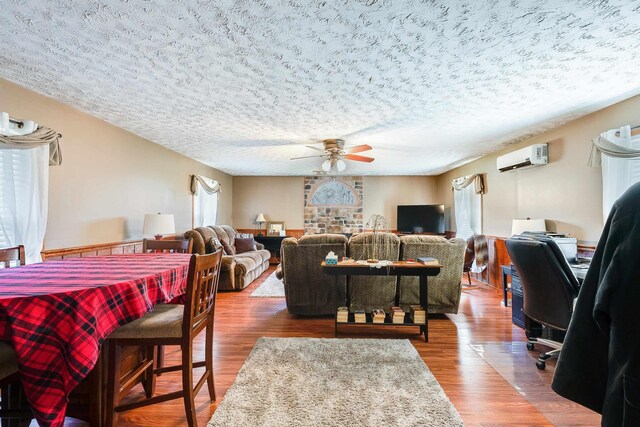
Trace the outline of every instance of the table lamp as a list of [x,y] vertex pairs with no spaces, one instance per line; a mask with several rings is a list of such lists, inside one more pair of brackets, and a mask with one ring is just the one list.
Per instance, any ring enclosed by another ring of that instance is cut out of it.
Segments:
[[145,214],[143,229],[143,234],[148,235],[154,235],[156,240],[161,240],[164,234],[171,234],[175,233],[175,222],[173,214],[163,214],[160,213],[156,214]]
[[522,234],[524,232],[545,232],[546,228],[545,219],[532,219],[528,218],[523,220],[521,219],[514,219],[512,223],[512,229],[511,236]]
[[258,224],[259,226],[259,232],[258,236],[262,236],[261,228],[263,223],[267,221],[266,220],[263,214],[264,213],[259,213],[254,222]]

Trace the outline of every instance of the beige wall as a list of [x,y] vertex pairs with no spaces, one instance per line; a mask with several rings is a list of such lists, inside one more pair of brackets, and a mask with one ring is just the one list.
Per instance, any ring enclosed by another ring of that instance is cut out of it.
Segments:
[[45,248],[49,249],[134,239],[142,237],[142,222],[145,213],[161,212],[175,214],[177,233],[191,228],[192,205],[189,190],[189,175],[198,174],[219,180],[223,184],[218,215],[220,223],[227,223],[231,220],[233,189],[233,180],[230,176],[51,99],[0,79],[0,111],[9,112],[11,116],[30,119],[54,129],[62,134],[61,144],[63,165],[50,168],[49,209]]
[[[303,177],[234,177],[233,212],[233,225],[238,228],[258,228],[253,222],[258,213],[263,212],[267,220],[280,221],[285,221],[285,226],[289,229],[304,229],[304,181]],[[438,203],[437,194],[436,178],[424,176],[364,176],[364,195],[363,206],[365,222],[372,214],[383,214],[389,221],[394,229],[396,226],[396,206],[400,204],[427,204]]]
[[[439,198],[449,207],[454,203],[449,180],[462,176],[475,173],[487,173],[488,192],[483,198],[483,232],[489,235],[510,236],[512,218],[546,218],[548,228],[569,233],[583,242],[597,242],[603,228],[602,209],[602,192],[601,169],[587,167],[591,144],[590,140],[606,130],[628,124],[633,126],[639,124],[640,96],[632,98],[569,123],[552,131],[544,133],[498,153],[493,154],[441,175],[437,177]],[[497,156],[536,143],[549,143],[549,165],[519,171],[500,173],[495,169]]]
[[[287,229],[303,229],[304,193],[304,182],[303,177],[247,176],[234,176],[233,211],[232,225],[237,228],[258,228],[258,225],[253,222],[259,213],[263,213],[268,221],[284,221]],[[267,224],[262,224],[263,231]]]
[[389,221],[392,229],[397,229],[397,205],[408,205],[435,204],[439,203],[437,192],[437,181],[435,177],[427,176],[366,176],[364,179],[364,200],[363,202],[365,223],[373,214],[381,214]]

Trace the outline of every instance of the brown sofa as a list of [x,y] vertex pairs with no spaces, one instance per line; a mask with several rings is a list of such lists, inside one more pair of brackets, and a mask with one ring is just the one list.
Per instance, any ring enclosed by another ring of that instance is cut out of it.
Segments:
[[[420,257],[432,257],[437,259],[443,266],[439,274],[428,278],[428,301],[430,313],[457,313],[461,294],[461,281],[463,269],[466,244],[465,240],[456,238],[448,240],[444,237],[424,235],[407,235],[400,238],[401,246],[401,260],[416,259]],[[411,304],[419,304],[419,281],[417,277],[406,277],[399,278],[399,295],[400,305],[405,307]]]
[[[256,243],[257,250],[231,255],[224,255],[222,259],[222,265],[219,286],[219,290],[242,290],[247,286],[268,268],[269,264],[270,252],[264,249],[263,244]],[[208,248],[207,242],[213,237],[228,243],[235,252],[235,240],[238,234],[233,227],[226,225],[219,226],[213,226],[201,227],[185,232],[184,237],[193,239],[193,253],[204,254],[211,252],[212,248]]]
[[346,255],[347,239],[344,235],[336,234],[320,234],[303,236],[298,239],[290,237],[283,240],[281,248],[281,263],[277,272],[277,276],[283,279],[288,312],[297,315],[330,315],[335,314],[336,307],[344,305],[346,296],[346,280],[344,276],[338,276],[337,287],[335,277],[324,274],[320,265],[329,251],[333,251],[340,258]]
[[[315,315],[334,314],[337,307],[345,304],[343,276],[336,290],[333,276],[322,273],[320,264],[329,251],[334,251],[340,258],[345,254],[355,259],[375,258],[388,260],[411,259],[430,256],[439,260],[444,265],[438,276],[428,278],[429,290],[428,295],[429,313],[457,313],[460,300],[462,271],[464,259],[465,241],[461,239],[448,240],[442,237],[416,235],[399,237],[389,233],[362,233],[352,236],[349,242],[344,235],[326,234],[304,236],[299,239],[287,238],[282,243],[281,264],[275,273],[284,280],[287,305],[289,313],[303,315]],[[395,298],[398,293],[400,305],[408,311],[408,305],[419,303],[418,277],[376,276],[349,276],[348,281],[350,310],[361,309],[369,312],[374,308],[386,309],[395,302]]]

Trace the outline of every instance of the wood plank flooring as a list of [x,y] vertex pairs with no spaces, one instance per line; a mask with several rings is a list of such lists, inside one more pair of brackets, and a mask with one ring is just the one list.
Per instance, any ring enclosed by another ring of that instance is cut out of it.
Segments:
[[[549,363],[548,371],[539,373],[534,370],[535,406],[526,397],[526,379],[519,393],[509,382],[512,378],[505,367],[513,359],[517,364],[534,364],[533,354],[519,350],[510,352],[505,343],[525,341],[524,331],[511,323],[511,309],[500,306],[501,292],[485,285],[464,289],[459,314],[430,317],[429,327],[430,343],[425,343],[412,328],[381,329],[349,327],[342,326],[340,337],[386,337],[410,339],[468,426],[547,426],[554,425],[538,408],[552,407],[557,425],[599,425],[599,416],[567,401],[550,392],[540,393],[540,389],[551,380],[553,364]],[[333,337],[333,320],[329,318],[297,318],[288,314],[284,298],[249,298],[250,293],[273,271],[273,266],[248,288],[240,292],[222,293],[218,296],[215,331],[215,381],[219,403],[230,386],[258,338],[262,336],[277,337]],[[181,399],[127,412],[119,416],[119,426],[185,426],[184,411]],[[205,386],[196,400],[199,426],[205,426],[218,405],[209,403]],[[158,391],[162,392],[181,386],[178,375],[162,375],[158,381]],[[167,348],[168,364],[179,359],[179,351],[175,348]],[[484,345],[495,349],[497,344],[501,353],[490,358],[483,351]],[[203,351],[203,340],[197,340],[198,351]],[[499,365],[502,375],[487,362]]]

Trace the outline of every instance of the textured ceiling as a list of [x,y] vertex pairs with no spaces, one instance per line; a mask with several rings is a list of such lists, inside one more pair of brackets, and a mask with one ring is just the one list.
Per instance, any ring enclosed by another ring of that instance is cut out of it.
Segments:
[[368,143],[375,148],[366,154],[377,158],[371,165],[349,162],[345,174],[380,175],[435,174],[640,92],[640,1],[477,0],[469,1],[292,1],[184,1],[179,4],[167,1],[32,1],[0,0],[0,76],[87,112],[152,141],[234,175],[307,175],[320,167],[322,159],[288,160],[292,157],[314,154],[304,145],[326,138],[342,137],[350,144]]

